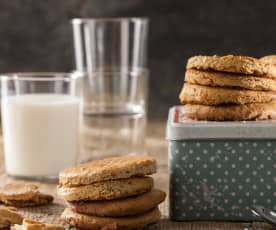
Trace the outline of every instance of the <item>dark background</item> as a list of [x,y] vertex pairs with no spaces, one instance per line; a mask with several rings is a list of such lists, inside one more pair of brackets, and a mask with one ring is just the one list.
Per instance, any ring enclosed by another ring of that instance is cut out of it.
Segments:
[[150,82],[150,98],[149,109],[151,118],[165,118],[170,106],[178,104],[178,94],[182,86],[187,57],[198,54],[236,54],[249,55],[258,57],[269,54],[276,53],[276,0],[257,1],[249,0],[208,0],[124,0],[0,0],[0,72],[31,71],[71,71],[74,67],[71,25],[70,27],[69,20],[74,17],[109,17],[146,16],[150,18],[149,54]]

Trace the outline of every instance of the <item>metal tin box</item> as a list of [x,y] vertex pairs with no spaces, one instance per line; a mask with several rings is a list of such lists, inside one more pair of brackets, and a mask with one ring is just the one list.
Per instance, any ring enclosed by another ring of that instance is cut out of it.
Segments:
[[170,109],[167,126],[167,132],[169,163],[170,191],[170,215],[171,219],[179,221],[192,220],[213,220],[248,221],[255,219],[250,210],[250,206],[254,204],[262,205],[268,208],[276,210],[276,121],[221,122],[193,121],[182,121],[183,106],[177,106]]

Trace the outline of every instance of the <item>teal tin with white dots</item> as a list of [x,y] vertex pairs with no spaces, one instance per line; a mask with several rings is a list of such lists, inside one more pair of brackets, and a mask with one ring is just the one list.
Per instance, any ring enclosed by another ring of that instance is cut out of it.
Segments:
[[191,121],[182,121],[183,106],[177,106],[170,109],[167,128],[170,188],[170,218],[177,221],[206,220],[249,221],[257,219],[251,214],[250,207],[254,204],[261,205],[276,211],[276,121],[221,122]]

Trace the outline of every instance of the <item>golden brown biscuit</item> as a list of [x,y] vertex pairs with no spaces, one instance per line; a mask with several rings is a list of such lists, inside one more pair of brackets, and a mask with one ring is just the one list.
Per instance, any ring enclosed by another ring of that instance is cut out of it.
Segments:
[[187,83],[185,83],[183,88],[179,96],[181,103],[188,104],[214,105],[227,104],[238,104],[261,103],[265,103],[270,102],[276,98],[276,92],[268,91],[262,91],[244,90],[224,88],[215,87],[203,86]]
[[50,204],[53,200],[53,196],[46,194],[44,194],[38,193],[28,200],[3,200],[3,203],[5,203],[5,205],[17,207],[27,207],[38,206]]
[[0,207],[0,228],[6,228],[13,224],[21,224],[23,219],[22,215],[16,211],[16,209],[12,207]]
[[259,59],[261,61],[269,64],[276,65],[276,55],[267,55],[269,56],[265,56]]
[[79,214],[72,211],[71,209],[67,208],[62,214],[61,218],[65,223],[81,229],[89,229],[93,230],[104,229],[124,230],[133,229],[140,229],[157,222],[160,218],[161,215],[159,210],[156,208],[146,213],[139,215],[134,216],[111,218],[113,217],[103,217],[91,216],[83,214]]
[[191,57],[188,61],[187,65],[187,69],[212,70],[224,72],[228,72],[235,73],[245,74],[261,76],[265,75],[271,78],[276,78],[276,65],[269,64],[252,57],[242,56],[226,55],[228,56],[214,56],[197,56]]
[[36,221],[28,219],[24,219],[22,225],[16,225],[10,229],[15,230],[63,230],[64,228],[63,226],[59,225],[43,223]]
[[60,184],[64,186],[74,186],[90,184],[96,182],[110,180],[128,178],[134,176],[139,176],[148,175],[152,174],[156,172],[156,160],[149,156],[136,156],[128,155],[130,156],[115,157],[102,159],[79,165],[75,167],[66,169],[59,175]]
[[166,193],[160,190],[156,189],[152,189],[152,190],[148,192],[141,195],[129,197],[129,198],[118,199],[114,200],[104,201],[69,202],[69,207],[74,211],[78,213],[86,214],[90,215],[101,216],[115,217],[124,216],[136,215],[147,212],[156,207],[165,200]]
[[253,120],[257,120],[276,119],[276,102],[274,101],[270,103],[261,103],[241,105],[210,106],[202,105],[196,105],[186,104],[184,107],[183,119],[187,119],[199,120],[216,121],[238,121]]
[[34,206],[45,205],[51,203],[53,200],[53,196],[45,194],[39,192],[38,187],[36,184],[23,182],[15,182],[17,183],[13,183],[5,185],[1,187],[0,188],[0,199],[4,204],[17,207],[25,207]]
[[92,184],[79,186],[75,187],[68,187],[58,186],[58,195],[64,198],[65,200],[70,201],[94,200],[109,200],[127,197],[141,194],[151,190],[153,186],[153,179],[150,177],[132,177],[132,178],[113,180],[106,181],[100,182],[96,182]]
[[207,71],[191,69],[187,69],[185,76],[185,82],[201,85],[222,87],[237,88],[266,91],[276,91],[276,80],[269,78],[262,77],[258,77],[251,75],[241,75],[223,72]]
[[37,192],[38,188],[38,187],[36,184],[24,182],[16,182],[14,183],[7,184],[5,185],[0,187],[0,199],[4,199],[21,200],[27,200],[33,197],[34,193]]

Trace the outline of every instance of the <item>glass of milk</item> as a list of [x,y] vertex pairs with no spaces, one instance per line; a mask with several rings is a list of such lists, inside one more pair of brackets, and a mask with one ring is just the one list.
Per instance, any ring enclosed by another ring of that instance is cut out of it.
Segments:
[[56,180],[60,171],[67,167],[70,167],[76,164],[78,149],[78,132],[80,120],[80,114],[81,76],[76,74],[66,73],[15,73],[1,76],[1,103],[5,166],[7,174],[14,177],[26,179],[45,180]]

